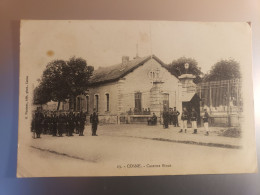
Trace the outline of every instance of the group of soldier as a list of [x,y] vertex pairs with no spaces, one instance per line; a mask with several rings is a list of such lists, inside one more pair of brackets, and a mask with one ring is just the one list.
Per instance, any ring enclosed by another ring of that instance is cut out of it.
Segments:
[[[31,131],[34,132],[34,137],[39,138],[41,134],[50,134],[54,136],[58,136],[62,137],[64,133],[68,136],[73,136],[74,133],[79,134],[79,136],[85,136],[83,134],[86,122],[86,113],[82,112],[75,112],[71,111],[66,113],[65,112],[61,113],[58,112],[44,113],[38,110],[34,114],[32,120],[31,127]],[[197,122],[200,117],[193,107],[189,114],[187,110],[184,106],[181,116],[180,131],[178,133],[187,132],[187,124],[190,119],[193,130],[193,134],[197,134]],[[181,113],[175,107],[169,111],[164,111],[162,116],[163,118],[163,124],[164,128],[168,128],[170,123],[176,127],[179,127],[178,117]],[[96,132],[97,132],[98,123],[99,123],[98,115],[94,109],[92,114],[90,116],[90,122],[92,125],[92,136],[97,136]],[[209,135],[209,130],[208,125],[209,115],[206,109],[204,109],[204,113],[202,117],[203,122],[206,133],[205,135]],[[153,112],[153,116],[148,120],[148,125],[157,125],[157,117]]]
[[[180,129],[179,133],[185,132],[186,134],[187,132],[187,126],[188,120],[190,120],[193,131],[193,134],[197,134],[197,122],[200,116],[198,114],[195,110],[195,108],[192,108],[191,112],[189,113],[186,108],[187,107],[183,107],[183,110],[181,114],[181,118]],[[174,107],[174,110],[166,111],[166,109],[163,113],[163,124],[164,128],[168,128],[169,124],[173,124],[175,127],[180,125],[179,124],[178,121],[178,117],[180,114],[176,109],[176,107]],[[204,112],[202,116],[202,119],[205,131],[205,135],[208,136],[209,134],[208,121],[209,123],[209,115],[206,108],[205,110],[204,108]]]
[[[42,133],[45,134],[50,134],[53,136],[57,136],[62,137],[64,133],[68,136],[73,136],[74,133],[79,134],[79,136],[84,136],[84,134],[83,134],[86,122],[86,113],[82,112],[72,112],[74,111],[59,113],[61,112],[53,112],[45,113],[41,111],[37,110],[34,114],[32,120],[31,126],[31,130],[34,134],[34,137],[39,138]],[[90,121],[92,124],[92,136],[97,136],[96,132],[97,130],[98,120],[98,116],[94,109],[93,115],[92,113],[90,117]]]
[[180,115],[179,111],[178,111],[175,106],[174,109],[171,109],[170,107],[169,111],[164,110],[162,117],[163,117],[163,124],[164,128],[168,128],[170,124],[171,125],[174,125],[175,127],[179,126],[178,120],[178,116]]

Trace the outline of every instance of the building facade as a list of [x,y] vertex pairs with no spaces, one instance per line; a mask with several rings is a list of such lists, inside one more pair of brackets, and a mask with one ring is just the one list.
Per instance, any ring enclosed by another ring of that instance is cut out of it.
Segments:
[[[131,60],[127,56],[123,56],[121,63],[111,66],[98,69],[94,71],[93,75],[90,79],[90,86],[84,95],[79,95],[74,99],[65,101],[60,103],[59,112],[68,112],[71,108],[75,111],[82,111],[86,112],[88,116],[92,113],[94,108],[98,112],[100,123],[109,124],[132,123],[147,123],[147,119],[155,112],[159,122],[162,122],[162,114],[165,109],[168,110],[175,107],[181,113],[184,106],[190,113],[193,107],[200,116],[206,107],[211,117],[210,124],[216,126],[238,126],[242,118],[243,104],[241,92],[241,82],[238,80],[206,82],[197,85],[192,81],[197,77],[188,73],[189,65],[185,64],[186,73],[177,78],[168,71],[165,64],[157,57],[153,55],[145,57],[137,57]],[[45,105],[41,106],[42,110],[57,111],[58,102],[49,102]],[[198,122],[199,126],[201,122],[199,118]]]
[[91,114],[94,108],[99,113],[100,123],[138,123],[147,122],[147,117],[150,117],[154,112],[160,120],[163,110],[175,107],[180,111],[182,110],[183,89],[181,80],[170,73],[165,67],[165,64],[159,59],[155,55],[142,58],[136,58],[132,60],[125,56],[120,64],[104,68],[100,68],[95,71],[90,81],[91,85],[85,95],[78,96],[76,99],[76,110],[82,110],[90,114]]

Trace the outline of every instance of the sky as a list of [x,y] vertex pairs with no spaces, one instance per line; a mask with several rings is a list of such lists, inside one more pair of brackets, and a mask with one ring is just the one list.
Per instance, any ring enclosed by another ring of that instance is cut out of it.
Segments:
[[167,64],[181,57],[190,57],[196,60],[204,73],[210,70],[215,63],[222,59],[234,59],[239,62],[242,66],[248,66],[251,61],[251,27],[246,23],[227,23],[183,22],[161,21],[97,21],[93,20],[89,21],[66,21],[44,20],[40,21],[34,20],[24,20],[21,22],[20,53],[20,73],[30,75],[30,79],[34,83],[39,79],[48,62],[57,59],[67,60],[73,56],[80,57],[86,60],[88,64],[94,66],[95,69],[120,63],[123,56],[129,56],[132,60],[137,54],[141,57],[153,54]]

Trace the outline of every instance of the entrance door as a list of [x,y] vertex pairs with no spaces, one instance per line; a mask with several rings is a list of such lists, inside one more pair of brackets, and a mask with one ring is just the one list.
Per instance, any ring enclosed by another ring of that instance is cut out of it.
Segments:
[[[198,119],[197,122],[199,126],[201,125],[200,112],[200,99],[198,95],[196,94],[195,94],[192,99],[188,102],[182,102],[182,106],[184,109],[184,106],[189,114],[190,114],[192,110],[192,108],[194,108],[198,115]],[[191,127],[191,124],[190,125]]]

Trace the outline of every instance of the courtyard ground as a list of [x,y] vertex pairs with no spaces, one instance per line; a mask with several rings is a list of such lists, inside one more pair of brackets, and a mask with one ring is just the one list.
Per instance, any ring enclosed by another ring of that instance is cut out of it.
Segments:
[[[40,139],[33,139],[31,133],[23,134],[19,139],[23,139],[23,136],[30,136],[29,141],[23,144],[19,144],[18,165],[18,177],[57,176],[105,176],[124,175],[177,174],[189,174],[206,173],[220,170],[228,173],[237,171],[238,166],[236,156],[240,153],[241,143],[241,138],[234,138],[219,136],[220,128],[211,128],[211,132],[209,136],[205,136],[203,127],[198,129],[198,134],[194,135],[192,129],[188,129],[187,133],[178,133],[179,128],[171,126],[169,129],[164,129],[160,126],[134,125],[136,124],[125,125],[103,125],[99,127],[97,132],[98,136],[91,136],[91,126],[86,126],[84,136],[79,136],[75,134],[71,137],[54,137],[50,135],[42,135]],[[138,168],[130,167],[137,164]],[[157,168],[151,168],[151,166],[157,166]],[[232,172],[231,166],[234,168]]]

